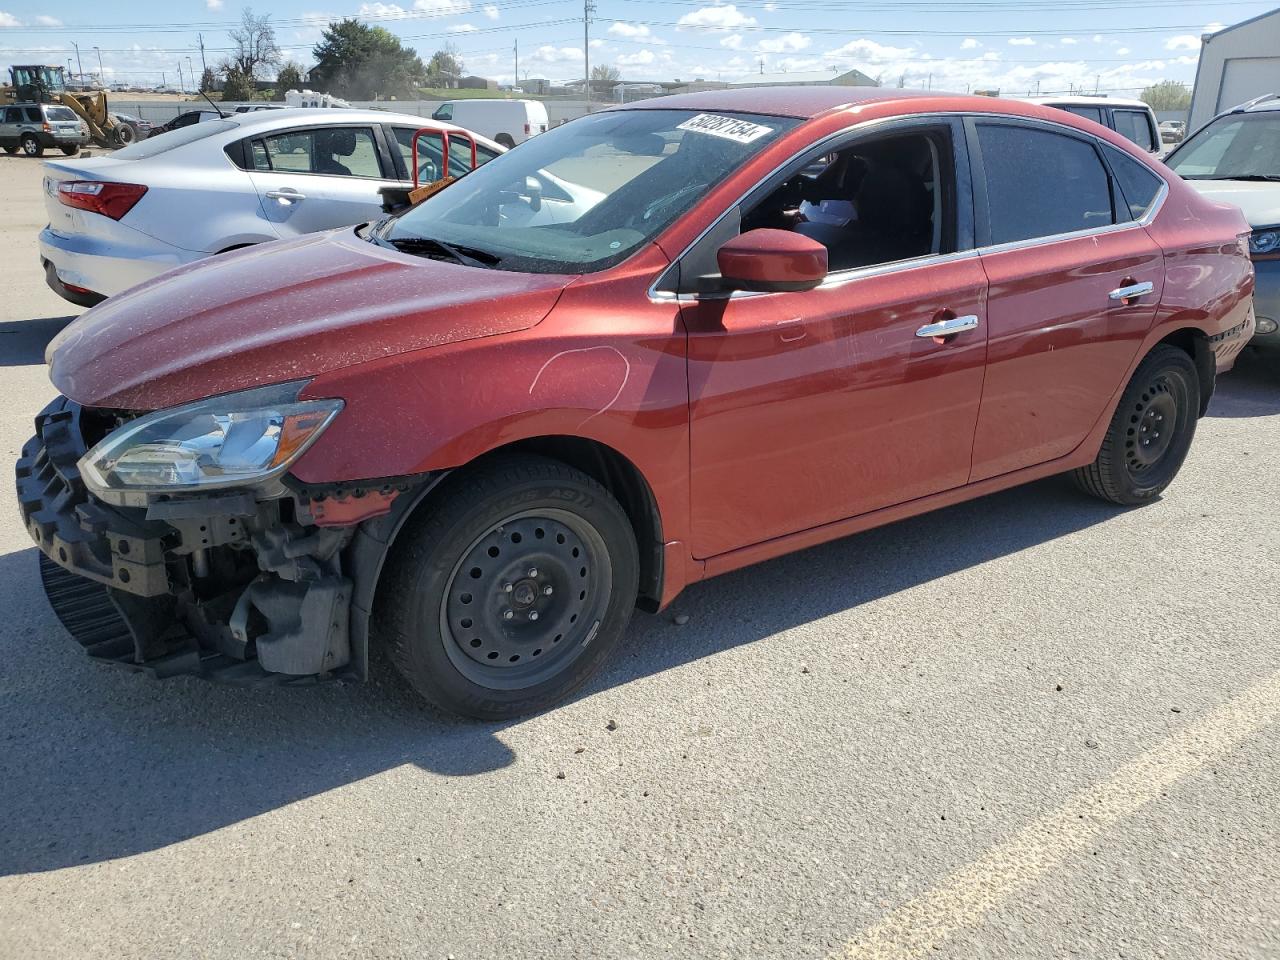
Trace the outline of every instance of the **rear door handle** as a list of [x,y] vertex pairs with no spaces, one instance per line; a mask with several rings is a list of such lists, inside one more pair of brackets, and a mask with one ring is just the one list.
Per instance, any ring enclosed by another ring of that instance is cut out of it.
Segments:
[[265,195],[267,198],[285,202],[300,201],[306,199],[305,195],[295,189],[286,187],[267,191]]
[[965,315],[942,320],[922,326],[915,333],[916,337],[924,338],[947,337],[976,329],[980,322],[976,315]]
[[1154,282],[1146,281],[1122,286],[1109,292],[1109,300],[1123,302],[1152,293],[1154,289]]

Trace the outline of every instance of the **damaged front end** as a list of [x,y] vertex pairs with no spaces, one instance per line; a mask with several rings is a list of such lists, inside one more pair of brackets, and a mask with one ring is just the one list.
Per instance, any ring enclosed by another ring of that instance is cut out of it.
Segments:
[[130,415],[87,409],[61,397],[37,416],[35,436],[25,445],[16,469],[18,496],[25,525],[41,552],[41,576],[50,602],[62,623],[94,659],[151,672],[159,678],[187,673],[235,683],[293,683],[327,679],[363,679],[367,672],[367,622],[373,587],[366,582],[364,604],[355,610],[356,630],[352,632],[353,602],[360,575],[351,571],[350,550],[361,522],[387,513],[398,496],[414,487],[414,481],[377,482],[346,489],[305,488],[273,466],[267,482],[249,488],[212,484],[206,491],[178,483],[172,492],[127,490],[102,492],[100,475],[90,485],[82,474],[86,452],[129,429]]

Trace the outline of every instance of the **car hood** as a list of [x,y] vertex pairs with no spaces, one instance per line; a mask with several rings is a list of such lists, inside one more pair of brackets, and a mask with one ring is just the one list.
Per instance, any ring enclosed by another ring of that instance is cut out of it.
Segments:
[[1280,225],[1280,182],[1188,180],[1189,185],[1202,195],[1213,200],[1229,203],[1240,208],[1253,228],[1268,227]]
[[107,300],[82,315],[52,340],[47,352],[52,382],[63,394],[82,405],[130,410],[151,410],[261,385],[307,378],[370,360],[460,341],[527,329],[545,318],[571,277],[474,268],[411,256],[366,242],[349,229],[220,255],[168,273]]

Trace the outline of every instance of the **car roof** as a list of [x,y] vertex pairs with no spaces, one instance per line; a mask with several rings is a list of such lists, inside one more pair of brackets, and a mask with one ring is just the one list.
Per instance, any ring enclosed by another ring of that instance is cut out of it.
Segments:
[[1227,113],[1242,112],[1260,112],[1280,110],[1280,94],[1267,94],[1233,108]]
[[989,97],[893,88],[832,86],[759,86],[693,92],[643,100],[609,108],[613,110],[654,109],[743,112],[810,119],[839,108],[868,103],[923,100],[972,101],[975,109],[990,108],[997,100]]

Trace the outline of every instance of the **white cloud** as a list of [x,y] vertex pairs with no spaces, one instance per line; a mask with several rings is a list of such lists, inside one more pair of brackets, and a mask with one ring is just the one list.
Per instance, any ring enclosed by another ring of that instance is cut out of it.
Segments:
[[[366,2],[361,5],[357,11],[357,16],[361,18],[393,19],[409,16],[409,11],[399,5],[380,2]],[[220,4],[223,0],[217,0]]]
[[1009,45],[1016,46],[1036,46],[1036,41],[1030,37],[1013,37],[1008,40]]
[[643,24],[633,24],[622,21],[613,23],[608,29],[609,34],[623,38],[634,39],[647,38],[651,36],[651,32],[648,26]]
[[1060,43],[1065,46],[1074,45],[1079,43],[1078,39],[1071,37],[1060,37]]
[[1201,43],[1200,38],[1194,35],[1187,34],[1174,36],[1167,39],[1164,44],[1165,49],[1171,51],[1186,51],[1199,50]]
[[827,58],[852,58],[873,63],[884,63],[912,58],[918,52],[910,48],[888,46],[862,37],[829,52]]
[[498,8],[492,4],[486,4],[483,8],[483,12],[486,18],[493,20],[498,20],[500,16],[500,12]]
[[416,11],[423,13],[430,17],[438,17],[464,13],[470,11],[472,6],[470,0],[415,0],[413,6]]
[[731,50],[741,50],[744,40],[743,35],[734,33],[722,38],[719,42],[720,46],[724,47]]
[[642,66],[651,64],[657,59],[654,53],[648,49],[644,49],[631,54],[627,54],[620,56],[616,59],[616,63],[620,66]]
[[45,15],[39,15],[34,18],[37,25],[49,27],[59,27],[63,25],[62,21],[56,17]]
[[769,53],[791,53],[806,49],[811,45],[811,39],[805,35],[794,31],[778,37],[762,40],[758,45],[758,51]]
[[774,2],[768,2],[764,4],[764,10],[767,12],[775,12],[778,8],[778,4]]
[[961,44],[961,50],[967,50],[976,49],[982,46],[980,42],[974,38],[969,37],[963,40]]
[[543,64],[551,64],[575,61],[580,64],[583,58],[583,48],[571,47],[557,47],[550,45],[543,45],[535,50],[529,58],[532,61]]
[[598,49],[603,47],[607,44],[603,39],[597,38],[591,38],[589,42],[589,49]]
[[1105,40],[1104,35],[1096,34],[1091,38],[1092,42],[1096,44],[1102,44]]
[[448,26],[446,32],[458,34],[474,32],[479,29],[473,24],[465,22]]
[[0,28],[12,28],[21,26],[21,22],[15,16],[4,11],[0,11]]
[[709,29],[730,29],[756,25],[756,19],[739,11],[733,3],[700,8],[679,18],[677,22],[679,27],[699,27]]
[[1131,52],[1130,48],[1126,47],[1120,47],[1115,51],[1118,55],[1122,56],[1130,54]]
[[1220,22],[1214,21],[1204,26],[1203,31],[1205,33],[1215,33],[1225,29],[1225,25]]

